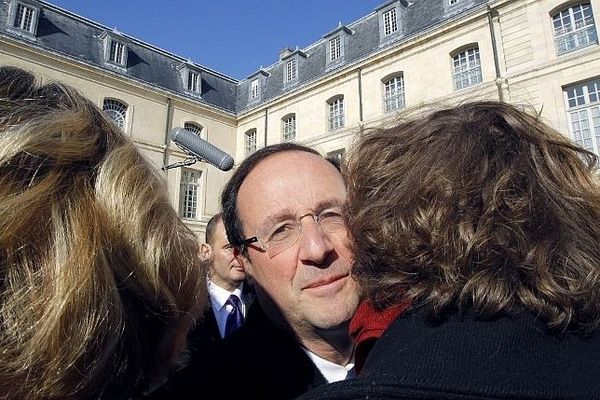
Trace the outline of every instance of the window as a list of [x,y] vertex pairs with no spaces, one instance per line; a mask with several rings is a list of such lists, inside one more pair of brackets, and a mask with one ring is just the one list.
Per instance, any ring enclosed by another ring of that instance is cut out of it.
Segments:
[[456,90],[462,89],[482,82],[482,75],[479,50],[478,47],[471,47],[453,56],[454,82]]
[[121,65],[125,66],[125,47],[124,43],[118,41],[110,38],[109,61]]
[[251,100],[256,99],[258,99],[259,95],[259,82],[258,78],[251,81],[250,94],[250,98]]
[[600,79],[596,79],[582,84],[569,87],[565,89],[565,99],[567,103],[568,113],[568,117],[570,125],[570,132],[574,141],[582,147],[599,155],[600,155]]
[[341,54],[341,39],[339,35],[333,38],[329,39],[329,49],[330,61],[334,61],[340,58]]
[[344,99],[342,95],[329,101],[328,106],[329,111],[328,126],[329,130],[333,131],[344,127]]
[[285,83],[288,83],[293,81],[296,80],[297,76],[297,66],[296,59],[294,58],[288,61],[287,60],[286,66]]
[[286,142],[295,140],[296,136],[296,120],[295,113],[287,116],[282,119],[282,139]]
[[108,116],[119,128],[124,130],[126,123],[127,105],[117,100],[113,99],[105,99],[103,103],[103,110]]
[[403,76],[404,75],[400,74],[384,81],[384,109],[385,113],[389,113],[402,108],[405,107],[404,80]]
[[584,4],[574,5],[559,12],[553,16],[553,22],[555,43],[558,55],[565,53],[593,44],[598,43],[597,35],[590,3],[582,3]]
[[345,149],[343,148],[338,150],[332,151],[327,153],[325,158],[329,161],[335,164],[336,166],[341,167],[341,166],[344,162],[345,158]]
[[36,12],[37,10],[32,7],[25,5],[21,3],[17,3],[15,15],[13,23],[13,27],[30,33],[34,33],[34,20],[36,16]]
[[190,122],[185,122],[184,125],[184,129],[185,129],[196,134],[196,135],[201,136],[201,134],[203,127],[197,124]]
[[180,201],[179,208],[181,218],[194,219],[199,219],[198,210],[198,206],[201,172],[189,169],[182,169],[181,173],[180,194]]
[[187,90],[196,93],[200,93],[200,87],[201,89],[200,80],[200,75],[197,71],[189,70],[188,69]]
[[397,9],[393,8],[388,11],[384,13],[383,14],[384,32],[384,36],[387,36],[397,31],[398,30],[396,10]]
[[245,134],[245,155],[249,155],[253,153],[257,150],[257,134],[256,129],[248,130]]

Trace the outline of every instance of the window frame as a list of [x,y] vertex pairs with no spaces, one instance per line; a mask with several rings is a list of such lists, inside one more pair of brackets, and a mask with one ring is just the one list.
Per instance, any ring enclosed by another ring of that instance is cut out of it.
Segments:
[[199,136],[200,137],[202,137],[204,128],[202,125],[197,123],[193,121],[185,121],[183,125],[184,129],[185,129]]
[[[567,115],[569,136],[572,141],[582,147],[600,156],[600,76],[586,81],[570,85],[563,87],[563,93]],[[572,97],[569,92],[573,92]],[[587,139],[590,144],[586,144]],[[586,135],[586,129],[589,136]],[[593,89],[589,89],[593,86]]]
[[[556,54],[560,56],[598,44],[598,34],[591,2],[573,2],[561,5],[559,8],[555,8],[550,14],[552,25],[552,32]],[[579,27],[575,15],[577,11],[581,11],[582,19],[584,25]],[[585,15],[585,5],[589,11],[589,17]],[[586,42],[582,44],[582,37],[585,37]],[[557,28],[557,22],[561,23],[560,28]],[[565,23],[565,17],[569,17],[567,23]],[[569,47],[568,43],[573,43],[573,47]],[[570,26],[569,30],[565,27]],[[575,11],[576,7],[580,9]],[[563,15],[566,11],[567,15]]]
[[[383,12],[382,11],[383,30],[383,37],[387,37],[391,36],[398,31],[398,13],[395,7],[393,7]],[[385,18],[391,15],[393,12],[393,18]]]
[[250,101],[257,100],[259,99],[259,87],[260,85],[259,78],[255,78],[250,81]]
[[[388,114],[397,111],[406,107],[405,88],[405,80],[403,70],[386,76],[382,79],[383,101],[383,109],[385,114]],[[392,90],[388,90],[388,83],[392,82],[394,80],[394,91],[392,94]],[[395,105],[393,107],[389,106],[391,102]],[[398,86],[402,89],[398,92]]]
[[345,127],[345,112],[344,95],[337,95],[327,100],[327,109],[328,113],[327,124],[327,130],[331,132],[339,130]]
[[291,113],[286,115],[281,119],[282,127],[282,134],[281,138],[282,142],[288,142],[296,140],[297,136],[297,121],[295,113]]
[[288,84],[294,82],[298,80],[298,61],[296,57],[291,57],[285,61],[284,82],[286,84]]
[[198,71],[187,67],[186,91],[188,92],[197,94],[201,94],[201,86],[202,88],[201,79],[201,73]]
[[[465,89],[483,83],[483,76],[481,62],[481,55],[478,44],[474,43],[462,47],[451,53],[452,77],[454,89],[459,90]],[[474,60],[471,60],[471,55],[473,55]],[[465,69],[462,65],[466,65]],[[456,64],[458,60],[459,65]],[[460,60],[464,60],[464,63]]]
[[179,203],[179,214],[182,219],[191,220],[201,220],[200,206],[201,202],[202,178],[202,171],[189,168],[182,168],[180,178]]
[[[12,32],[34,40],[37,33],[39,17],[41,10],[39,6],[30,2],[14,0],[10,3],[7,18],[7,27]],[[29,23],[27,27],[22,26],[27,19],[24,13],[22,18],[17,25],[17,20],[19,17],[19,6],[31,12],[29,19]]]
[[[123,131],[125,132],[127,128],[127,119],[129,112],[129,105],[123,101],[119,99],[109,97],[103,98],[102,110],[115,125]],[[119,121],[112,116],[117,114],[120,116]],[[121,108],[122,112],[119,111]]]
[[256,152],[257,148],[257,128],[253,128],[248,130],[244,133],[244,154],[247,156],[251,155],[252,153]]

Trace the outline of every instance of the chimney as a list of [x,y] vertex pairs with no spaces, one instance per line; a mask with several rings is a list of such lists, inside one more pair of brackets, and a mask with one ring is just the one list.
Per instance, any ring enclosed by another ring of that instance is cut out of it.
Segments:
[[283,49],[279,52],[279,59],[282,60],[286,57],[293,52],[293,50],[287,47]]

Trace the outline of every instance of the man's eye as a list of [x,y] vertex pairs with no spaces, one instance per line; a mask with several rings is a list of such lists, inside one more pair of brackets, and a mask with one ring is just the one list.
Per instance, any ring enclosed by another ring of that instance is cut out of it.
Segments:
[[324,222],[332,222],[340,221],[344,220],[340,212],[334,211],[325,211],[319,215],[319,221]]
[[294,230],[294,224],[290,222],[288,222],[280,225],[275,228],[269,236],[268,240],[271,241],[277,241],[282,240],[288,237]]

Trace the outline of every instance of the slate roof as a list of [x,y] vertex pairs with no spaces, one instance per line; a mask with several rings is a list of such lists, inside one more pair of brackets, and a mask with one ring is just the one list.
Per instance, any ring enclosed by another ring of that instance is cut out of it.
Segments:
[[[247,111],[264,103],[303,86],[337,70],[359,62],[367,57],[396,45],[450,19],[460,18],[462,14],[484,6],[489,0],[461,0],[449,7],[448,0],[394,0],[384,3],[369,14],[343,27],[336,28],[312,44],[303,49],[292,50],[292,54],[240,81],[166,51],[43,1],[23,0],[24,4],[32,4],[41,9],[35,38],[29,38],[11,28],[12,22],[8,20],[10,1],[0,2],[0,35],[6,35],[50,51],[112,72],[169,91],[232,113]],[[103,36],[107,33],[123,39],[127,44],[127,68],[114,67],[105,61]],[[379,12],[397,4],[399,32],[389,42],[380,43]],[[348,33],[343,62],[327,66],[327,35],[338,32],[341,28]],[[184,65],[199,71],[202,79],[202,92],[200,97],[187,92],[179,69]],[[292,84],[283,84],[285,62],[298,53],[298,80]],[[256,77],[261,77],[260,100],[250,102],[250,81]]]

